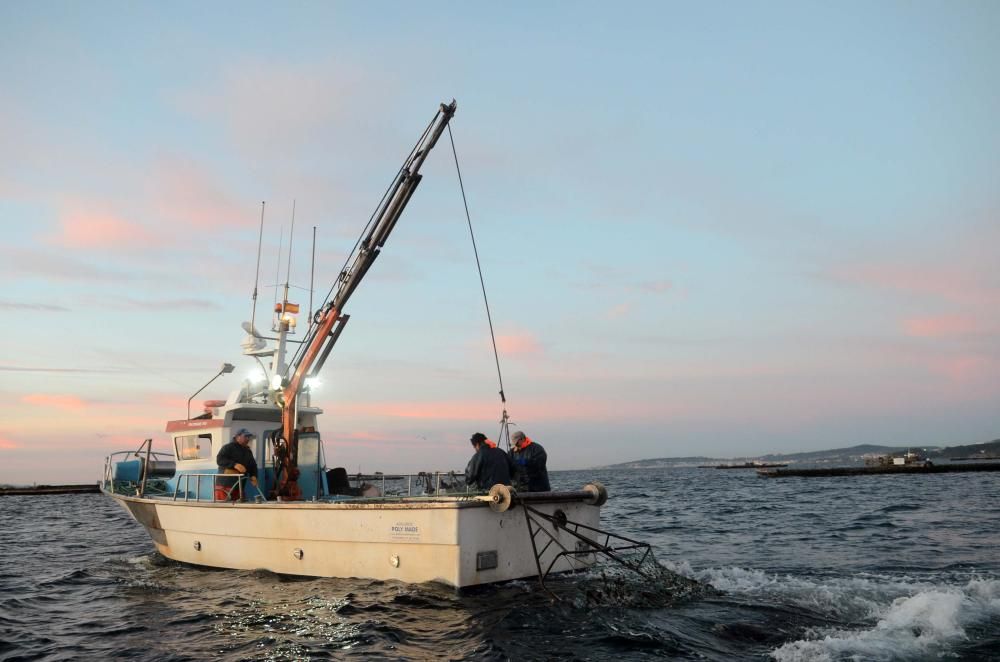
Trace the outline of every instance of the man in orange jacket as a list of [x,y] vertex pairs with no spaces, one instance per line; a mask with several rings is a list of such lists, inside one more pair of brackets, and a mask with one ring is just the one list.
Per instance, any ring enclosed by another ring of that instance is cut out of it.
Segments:
[[518,489],[533,492],[546,492],[551,491],[546,465],[547,461],[547,454],[542,446],[534,442],[521,431],[516,431],[511,436],[513,447],[511,451],[511,457],[516,468],[516,484]]
[[480,490],[487,490],[496,484],[510,485],[514,467],[512,460],[505,452],[497,448],[495,443],[491,448],[485,435],[477,432],[472,436],[470,440],[475,452],[466,469],[466,484],[471,487],[475,487]]

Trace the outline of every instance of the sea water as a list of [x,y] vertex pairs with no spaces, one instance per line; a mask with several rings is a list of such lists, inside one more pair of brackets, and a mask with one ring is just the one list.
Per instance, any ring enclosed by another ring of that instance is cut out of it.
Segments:
[[[691,469],[552,472],[553,489],[578,489],[592,478],[603,481],[611,494],[601,519],[608,530],[653,544],[657,561],[679,580],[660,583],[626,577],[609,568],[548,581],[556,600],[531,579],[457,593],[449,587],[360,580],[291,578],[268,573],[205,569],[171,562],[156,554],[144,530],[110,500],[100,495],[0,497],[0,661],[81,659],[236,660],[359,659],[578,660],[702,659],[715,660],[1000,660],[1000,473],[765,479],[748,470]],[[704,590],[680,591],[692,579]]]

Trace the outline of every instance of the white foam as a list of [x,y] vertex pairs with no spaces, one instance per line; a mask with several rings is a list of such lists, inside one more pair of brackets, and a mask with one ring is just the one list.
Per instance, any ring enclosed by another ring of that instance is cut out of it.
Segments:
[[798,607],[824,617],[852,621],[875,618],[891,598],[925,588],[932,588],[931,584],[920,585],[908,578],[893,578],[869,575],[860,575],[848,578],[807,578],[784,575],[768,574],[761,570],[730,567],[708,569],[688,575],[725,593],[752,596],[756,598],[767,597],[777,602]]
[[937,586],[887,600],[878,609],[874,625],[867,629],[836,629],[808,632],[805,639],[786,644],[771,652],[774,658],[783,662],[806,660],[817,661],[840,659],[893,660],[932,655],[951,645],[966,640],[966,627],[986,621],[1000,613],[1000,581],[988,579],[973,579],[963,586]]

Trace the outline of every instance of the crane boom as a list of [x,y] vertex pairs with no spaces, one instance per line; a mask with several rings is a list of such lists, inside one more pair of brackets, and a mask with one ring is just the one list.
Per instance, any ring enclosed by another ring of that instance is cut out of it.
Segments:
[[434,147],[456,111],[457,105],[454,100],[449,104],[441,104],[439,110],[398,172],[367,227],[367,232],[358,243],[325,303],[315,314],[310,330],[288,368],[289,377],[277,394],[282,410],[282,435],[284,443],[285,485],[285,496],[295,495],[297,487],[294,483],[297,475],[296,400],[307,376],[315,376],[323,366],[349,317],[342,314],[343,308],[376,259],[422,178],[419,171],[430,151]]

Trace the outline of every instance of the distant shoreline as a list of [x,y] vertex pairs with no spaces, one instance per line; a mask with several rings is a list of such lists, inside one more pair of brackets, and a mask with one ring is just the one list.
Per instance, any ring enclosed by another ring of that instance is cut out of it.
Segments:
[[70,494],[78,494],[99,493],[100,491],[98,482],[86,484],[48,485],[22,486],[6,486],[0,487],[0,496],[39,495]]
[[675,468],[692,468],[725,464],[741,466],[750,463],[797,465],[801,467],[808,466],[838,466],[863,465],[866,456],[900,454],[910,450],[919,450],[922,455],[934,460],[960,462],[982,459],[1000,461],[1000,438],[989,442],[950,446],[890,446],[860,445],[844,448],[783,454],[770,454],[729,458],[715,458],[704,456],[669,457],[642,459],[628,462],[592,467],[596,470]]

